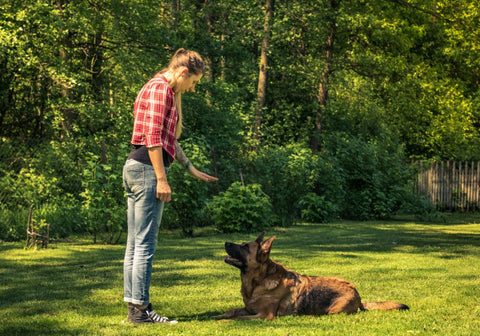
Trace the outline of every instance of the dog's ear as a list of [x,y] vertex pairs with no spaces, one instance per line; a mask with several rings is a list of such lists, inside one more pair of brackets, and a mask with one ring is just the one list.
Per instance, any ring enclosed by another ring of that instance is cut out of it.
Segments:
[[273,236],[272,237],[266,240],[260,244],[259,255],[260,260],[261,262],[265,262],[268,259],[269,255],[274,239],[277,237]]
[[264,231],[263,233],[262,233],[256,238],[255,242],[258,242],[256,243],[261,244],[263,240],[265,233]]

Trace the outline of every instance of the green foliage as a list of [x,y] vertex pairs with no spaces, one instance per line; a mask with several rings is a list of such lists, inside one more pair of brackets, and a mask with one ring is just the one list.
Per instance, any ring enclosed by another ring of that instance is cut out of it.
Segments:
[[311,192],[302,197],[299,201],[299,205],[301,209],[301,219],[305,221],[319,223],[326,222],[334,218],[339,212],[339,205],[334,203],[326,198],[324,195],[320,196],[315,193]]
[[249,184],[243,187],[240,182],[234,182],[227,190],[214,197],[208,204],[208,212],[212,219],[217,230],[224,233],[239,232],[253,233],[263,231],[271,225],[272,215],[272,206],[269,198],[262,190],[260,184]]
[[[5,215],[5,219],[0,220],[0,226],[11,227],[5,239],[23,239],[27,220],[24,209],[34,206],[34,218],[38,220],[44,219],[50,226],[50,235],[53,239],[66,237],[74,233],[89,232],[102,233],[102,238],[113,243],[125,225],[125,203],[120,171],[125,157],[117,153],[125,151],[125,146],[108,147],[105,159],[112,164],[102,164],[100,157],[101,149],[97,141],[81,141],[68,139],[64,141],[54,141],[37,143],[35,153],[30,153],[30,143],[17,142],[15,147],[9,149],[10,141],[5,140],[3,150],[9,152],[16,151],[18,159],[7,167],[0,178]],[[78,171],[84,167],[83,175]],[[98,155],[94,154],[88,150],[96,151]],[[96,209],[90,213],[86,209]]]
[[8,192],[11,198],[8,203],[28,206],[31,204],[41,204],[53,198],[54,200],[59,194],[61,190],[58,185],[59,181],[55,176],[50,178],[38,171],[38,168],[30,167],[32,168],[23,168],[16,174],[9,172],[2,178],[1,183],[4,188],[3,190]]
[[311,192],[315,192],[323,196],[335,205],[343,199],[342,178],[334,166],[333,162],[317,154],[313,154],[311,150],[300,145],[277,146],[273,145],[261,149],[254,153],[247,168],[245,180],[260,184],[265,192],[271,199],[275,215],[275,224],[282,226],[289,226],[300,216],[298,202],[305,195]]
[[[404,158],[433,158],[459,160],[480,160],[479,18],[478,3],[472,0],[423,2],[387,1],[302,1],[276,3],[269,49],[268,85],[265,107],[262,111],[261,139],[251,138],[256,105],[258,66],[264,17],[264,5],[252,0],[226,1],[174,1],[171,6],[152,0],[112,1],[42,1],[3,1],[0,6],[0,201],[15,219],[23,215],[19,207],[56,208],[68,203],[76,214],[82,201],[90,232],[119,232],[124,224],[121,191],[120,174],[132,128],[132,107],[136,94],[143,84],[165,65],[178,47],[197,49],[205,59],[207,70],[195,94],[184,95],[185,136],[188,140],[202,138],[215,150],[220,189],[225,191],[238,177],[239,168],[244,170],[247,182],[259,183],[271,198],[276,214],[275,224],[288,225],[300,216],[299,200],[311,192],[339,207],[338,215],[357,218],[383,218],[398,208],[406,178],[388,165],[388,161],[398,162],[397,149],[402,145]],[[201,186],[180,184],[178,199],[189,209],[202,206],[210,196]],[[305,149],[319,126],[322,133],[318,138],[335,138],[340,132],[349,135],[337,144],[338,155],[328,142],[314,156]],[[112,145],[105,164],[88,154],[100,155],[99,138]],[[187,227],[178,220],[177,210],[170,206],[166,214],[173,226]],[[196,213],[191,227],[204,225],[209,220]],[[363,169],[356,169],[345,163],[351,156]],[[327,58],[326,42],[332,42],[333,52]],[[81,230],[74,220],[71,229]],[[347,209],[345,204],[354,205],[359,209]],[[323,92],[327,102],[318,102]],[[186,200],[199,197],[198,203]]]
[[126,227],[126,214],[125,195],[122,180],[122,176],[119,172],[121,167],[118,163],[115,170],[113,164],[107,164],[106,157],[102,159],[100,155],[91,153],[86,153],[87,161],[82,176],[82,181],[83,191],[80,195],[82,198],[82,209],[84,214],[85,224],[88,231],[92,234],[95,243],[99,234],[104,241],[111,243],[117,243],[121,233],[125,231]]
[[435,205],[428,201],[424,195],[412,194],[407,195],[404,202],[401,207],[400,212],[413,215],[415,219],[422,222],[440,223],[446,221],[446,216],[437,209]]
[[[244,142],[247,132],[246,114],[248,110],[247,104],[243,101],[241,91],[236,84],[227,83],[223,81],[218,81],[214,83],[206,82],[202,79],[196,88],[196,94],[186,94],[182,96],[182,107],[184,111],[184,129],[181,137],[190,141],[198,138],[203,139],[198,145],[205,147],[207,143],[211,148],[203,154],[212,161],[214,154],[220,179],[219,183],[225,190],[229,186],[231,181],[237,178],[239,162],[243,161],[242,152],[246,147]],[[186,140],[181,140],[182,146]],[[204,100],[207,95],[209,100]]]
[[18,206],[16,207],[8,207],[3,204],[0,207],[0,239],[3,241],[18,241],[26,239],[26,231],[28,216],[28,208]]
[[[166,205],[166,214],[162,221],[168,228],[181,228],[184,235],[192,237],[194,228],[205,226],[210,223],[208,219],[204,214],[203,209],[208,198],[208,185],[203,181],[199,181],[191,177],[184,167],[175,162],[169,167],[168,178],[172,191],[172,201]],[[198,138],[196,139],[189,139],[181,142],[182,148],[193,164],[198,170],[211,173],[209,167],[211,165],[210,160],[207,159],[208,147],[203,139]]]
[[86,228],[84,226],[84,219],[82,215],[82,211],[80,202],[75,200],[66,200],[62,203],[57,203],[55,202],[43,204],[41,207],[33,209],[33,217],[44,221],[50,225],[49,234],[51,239],[56,239],[67,238],[73,234],[78,234],[86,232]]
[[[0,221],[1,240],[15,240],[24,239],[29,207],[34,206],[33,218],[38,221],[44,220],[50,224],[50,235],[53,239],[66,237],[76,232],[84,232],[78,193],[80,177],[76,175],[76,165],[78,161],[78,151],[82,145],[74,142],[70,147],[64,142],[53,141],[49,142],[32,143],[2,139],[2,148],[1,155],[7,157],[15,157],[14,161],[1,160],[4,164],[0,178],[0,183],[2,207],[2,215]],[[35,151],[31,149],[34,145]]]
[[[49,230],[49,236],[51,240],[66,238],[74,234],[82,233],[86,231],[83,225],[83,220],[81,206],[78,201],[64,200],[64,202],[52,202],[43,204],[38,207],[32,207],[32,220],[37,223],[47,223],[50,225]],[[19,241],[26,239],[26,232],[29,208],[21,206],[9,206],[2,204],[0,208],[0,240],[5,241]]]
[[394,138],[384,135],[384,139],[375,141],[362,140],[341,133],[326,138],[324,143],[325,151],[319,154],[312,154],[311,150],[297,145],[265,147],[254,154],[245,179],[260,184],[267,195],[271,198],[277,225],[284,226],[290,225],[298,218],[310,221],[324,221],[338,217],[364,220],[388,218],[399,210],[411,193],[411,180],[414,172],[408,168],[402,146],[395,142]]
[[386,137],[383,141],[369,142],[342,134],[338,134],[334,137],[328,138],[325,145],[328,153],[336,158],[336,167],[339,171],[345,184],[345,197],[341,207],[341,217],[364,220],[377,218],[382,219],[387,218],[400,209],[406,198],[411,192],[411,180],[412,174],[405,160],[403,147],[397,144],[390,138]]

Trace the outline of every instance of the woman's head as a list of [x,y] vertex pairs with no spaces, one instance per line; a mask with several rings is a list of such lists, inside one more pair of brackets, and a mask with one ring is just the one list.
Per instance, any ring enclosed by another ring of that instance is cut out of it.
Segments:
[[[180,94],[189,91],[194,91],[196,83],[202,78],[205,67],[201,57],[197,52],[180,48],[174,54],[167,68],[164,69],[160,72],[164,74],[175,93]],[[177,96],[179,100],[178,94]]]
[[189,74],[199,75],[203,75],[204,70],[205,68],[204,63],[201,56],[196,52],[191,50],[187,50],[183,48],[181,48],[176,51],[171,60],[167,68],[172,71],[176,71],[182,67],[186,67]]
[[179,117],[176,129],[176,139],[180,137],[182,130],[182,125],[183,121],[181,103],[181,94],[188,91],[195,91],[195,86],[201,78],[205,69],[204,63],[201,57],[197,52],[180,48],[174,54],[167,68],[162,71],[169,83],[175,93],[175,104]]

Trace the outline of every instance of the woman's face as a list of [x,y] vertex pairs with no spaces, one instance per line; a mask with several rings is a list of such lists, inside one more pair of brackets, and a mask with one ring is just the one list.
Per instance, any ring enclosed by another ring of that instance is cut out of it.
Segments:
[[192,74],[190,74],[187,69],[187,71],[183,71],[177,81],[177,88],[176,92],[179,93],[191,92],[195,92],[195,85],[199,82],[203,75],[201,74],[196,75]]

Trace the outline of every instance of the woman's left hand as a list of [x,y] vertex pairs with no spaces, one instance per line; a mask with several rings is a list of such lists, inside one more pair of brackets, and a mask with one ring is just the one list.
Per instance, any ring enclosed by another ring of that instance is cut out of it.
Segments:
[[214,177],[200,171],[198,171],[193,165],[189,167],[188,172],[194,177],[200,180],[206,181],[207,182],[218,181],[218,178]]

